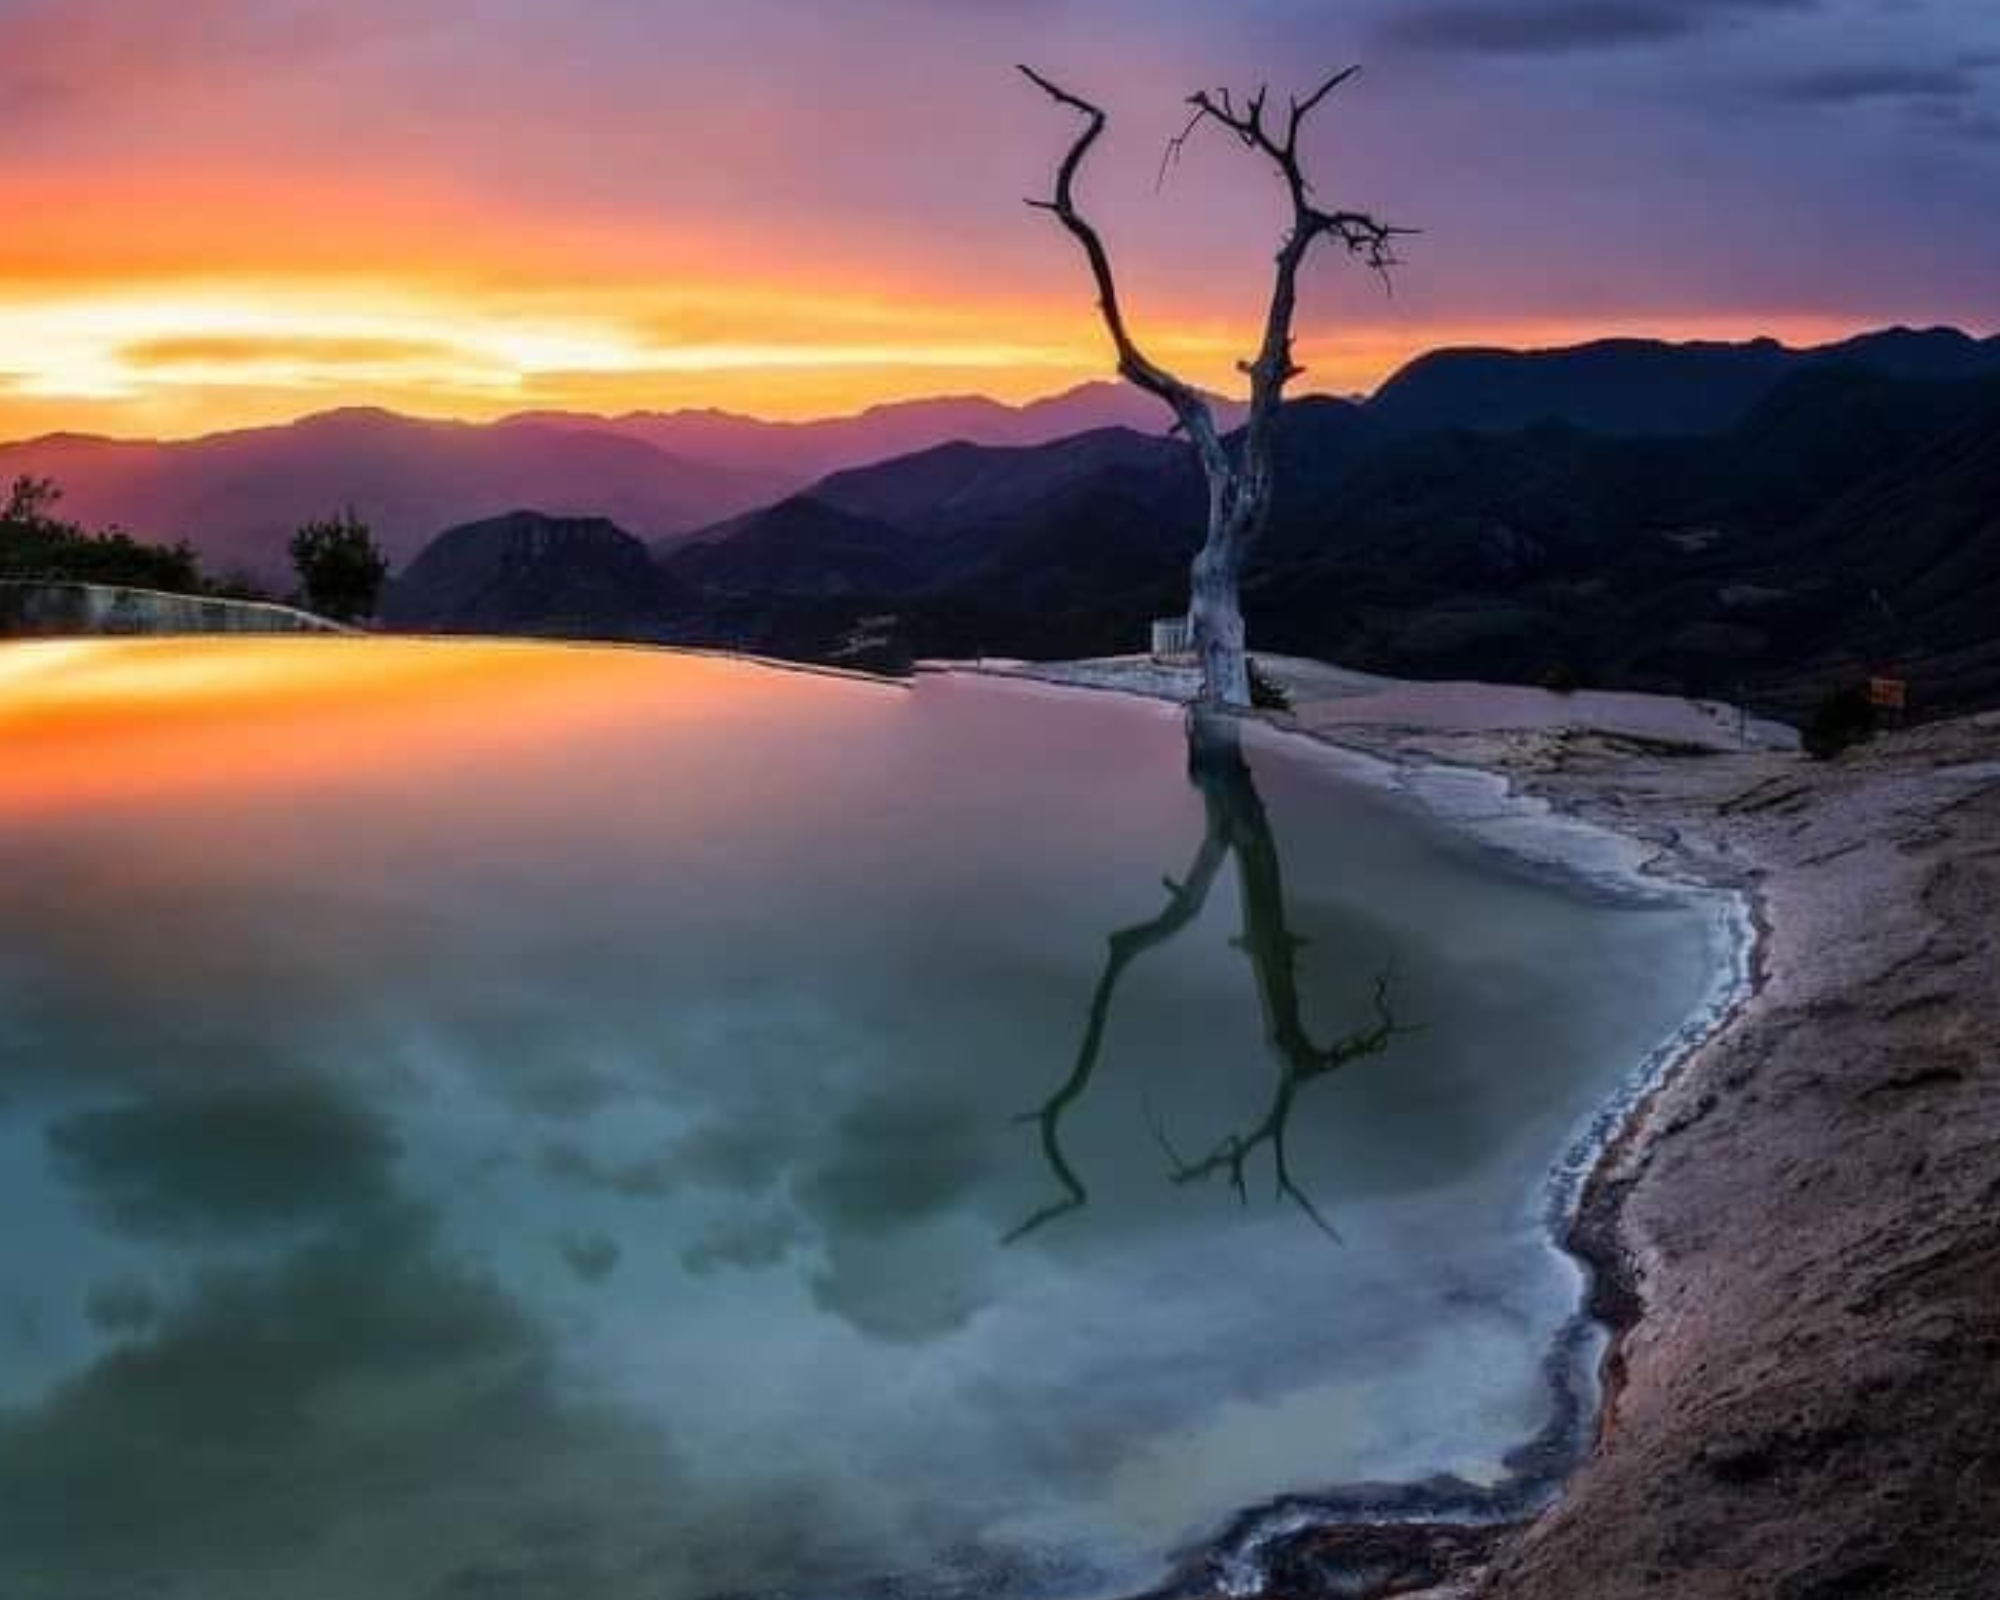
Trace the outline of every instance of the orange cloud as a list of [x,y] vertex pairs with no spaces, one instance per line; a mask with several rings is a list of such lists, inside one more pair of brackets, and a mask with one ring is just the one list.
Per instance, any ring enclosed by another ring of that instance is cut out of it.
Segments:
[[[1017,402],[1112,372],[1083,271],[1065,240],[1018,207],[1013,173],[982,176],[976,240],[930,225],[922,174],[857,220],[730,189],[702,159],[659,164],[637,135],[616,153],[621,193],[604,196],[584,182],[496,184],[504,158],[533,162],[533,141],[500,144],[470,178],[433,158],[412,124],[412,158],[386,162],[302,137],[278,87],[224,81],[184,52],[146,83],[163,142],[137,167],[125,145],[100,150],[81,132],[37,160],[0,152],[0,215],[28,219],[0,248],[0,439],[68,428],[169,437],[277,421],[347,403],[478,420],[543,406],[613,411],[711,405],[784,419],[839,413],[918,394],[975,390]],[[1189,194],[1149,208],[1150,181],[1118,186],[1106,169],[1107,204],[1131,310],[1149,351],[1214,390],[1239,390],[1236,362],[1255,345],[1266,237],[1211,217],[1214,196]],[[1446,312],[1422,287],[1388,303],[1332,260],[1315,272],[1300,331],[1309,387],[1340,393],[1369,388],[1411,355],[1440,342],[1549,343],[1613,332],[1819,336],[1845,323],[1758,313],[1621,316],[1593,307],[1569,319],[1508,313],[1497,295],[1491,319]],[[122,59],[126,9],[90,0],[84,41],[100,60]],[[783,114],[761,108],[755,160],[797,162]],[[1203,217],[1196,257],[1160,247],[1160,228],[1187,211]],[[629,173],[655,166],[694,191],[634,201]],[[1019,164],[1038,182],[1040,128],[1010,99],[1002,109],[1031,128]],[[55,61],[58,7],[40,3],[47,55]],[[340,32],[342,50],[366,50],[373,31]],[[236,48],[274,48],[263,34]]]
[[[274,422],[341,404],[381,405],[421,415],[487,419],[530,408],[617,411],[713,406],[784,419],[839,414],[910,395],[976,391],[1019,402],[1112,373],[1103,333],[1082,296],[906,301],[900,314],[873,291],[820,284],[799,295],[774,282],[555,285],[527,288],[336,275],[239,280],[168,279],[0,291],[0,344],[10,362],[0,386],[0,439],[68,429],[169,437]],[[1681,337],[1731,336],[1751,328],[1806,342],[1845,331],[1836,319],[1768,316],[1748,319],[1691,316],[1626,321],[1307,322],[1299,348],[1310,389],[1339,393],[1367,390],[1411,356],[1438,343],[1556,344],[1618,331]],[[1253,328],[1163,307],[1143,325],[1149,351],[1222,393],[1241,389],[1235,361],[1252,346]]]
[[196,335],[143,340],[119,347],[121,359],[143,368],[275,367],[332,370],[410,366],[464,358],[465,352],[445,341],[362,337],[345,338],[302,333],[276,336]]
[[[732,0],[727,6],[608,0],[567,7],[498,0],[212,0],[0,0],[0,218],[1,437],[65,426],[179,435],[358,402],[474,418],[528,405],[724,405],[779,417],[836,411],[950,386],[1019,398],[1109,371],[1087,284],[1067,240],[1017,202],[1042,191],[1072,129],[1020,84],[1008,63],[1043,59],[1107,98],[1114,122],[1083,180],[1147,347],[1210,387],[1228,387],[1254,339],[1281,198],[1226,142],[1198,142],[1161,193],[1158,156],[1191,84],[1244,81],[1347,57],[1364,22],[1289,2],[934,5],[926,0]],[[1365,389],[1410,354],[1439,342],[1556,342],[1614,332],[1814,337],[1875,320],[1992,317],[1991,228],[1915,258],[1902,246],[1948,212],[1963,232],[1991,173],[1884,143],[1870,187],[1816,120],[1767,124],[1748,159],[1739,129],[1698,98],[1627,92],[1592,73],[1571,88],[1523,72],[1463,77],[1404,53],[1329,114],[1315,166],[1338,197],[1425,227],[1392,303],[1336,259],[1315,267],[1300,334],[1314,387]],[[1717,215],[1759,219],[1717,236]]]

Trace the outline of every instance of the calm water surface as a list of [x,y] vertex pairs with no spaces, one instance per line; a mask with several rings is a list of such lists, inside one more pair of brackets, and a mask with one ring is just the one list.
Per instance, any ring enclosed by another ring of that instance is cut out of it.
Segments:
[[1708,994],[1726,936],[1716,903],[1585,893],[1474,846],[1354,769],[1268,738],[1196,752],[1167,708],[963,679],[894,688],[674,655],[507,645],[288,640],[0,646],[0,1594],[11,1600],[400,1600],[1112,1594],[1158,1580],[1173,1555],[1265,1497],[1360,1479],[1490,1478],[1551,1410],[1543,1359],[1578,1290],[1542,1226],[1544,1176],[1586,1117]]

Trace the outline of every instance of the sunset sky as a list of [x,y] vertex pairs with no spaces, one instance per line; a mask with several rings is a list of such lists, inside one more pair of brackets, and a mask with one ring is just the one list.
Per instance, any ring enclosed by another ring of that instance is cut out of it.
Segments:
[[1042,191],[1072,125],[1012,73],[1026,59],[1109,105],[1114,126],[1083,192],[1114,243],[1139,327],[1157,354],[1220,388],[1247,346],[1277,227],[1273,185],[1241,149],[1208,140],[1156,191],[1161,149],[1191,88],[1269,78],[1280,95],[1349,60],[1366,68],[1322,113],[1310,151],[1324,197],[1422,227],[1393,295],[1330,255],[1313,270],[1302,327],[1310,388],[1365,389],[1408,354],[1441,342],[1549,343],[1614,331],[1819,338],[1886,321],[2000,326],[2000,5],[1968,0],[727,0],[0,0],[0,439],[60,428],[174,436],[357,403],[471,418],[549,406],[612,410],[710,404],[779,417],[847,411],[880,399],[969,389],[1020,399],[1106,373],[1108,361],[1078,260],[1023,196]]

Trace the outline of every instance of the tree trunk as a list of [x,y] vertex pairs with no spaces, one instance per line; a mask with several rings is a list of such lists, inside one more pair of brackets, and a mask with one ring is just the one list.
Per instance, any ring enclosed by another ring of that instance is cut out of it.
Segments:
[[1203,701],[1245,709],[1251,704],[1243,622],[1238,591],[1240,559],[1233,542],[1222,529],[1213,529],[1192,565],[1189,617],[1192,647],[1201,665]]
[[1209,525],[1204,544],[1192,562],[1189,617],[1191,647],[1202,668],[1202,702],[1239,709],[1251,706],[1245,626],[1240,605],[1240,581],[1247,554],[1263,521],[1264,495],[1255,485],[1260,474],[1247,477],[1233,471],[1223,482],[1211,484]]

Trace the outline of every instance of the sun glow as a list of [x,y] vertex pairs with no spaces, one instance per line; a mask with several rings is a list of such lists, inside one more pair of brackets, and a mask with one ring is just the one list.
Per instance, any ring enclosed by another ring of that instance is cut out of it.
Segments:
[[[66,429],[169,437],[291,420],[316,409],[375,404],[423,415],[485,420],[533,408],[607,412],[713,406],[781,419],[820,416],[932,393],[974,391],[1017,402],[1111,375],[1103,334],[1086,306],[1026,302],[891,301],[873,294],[797,296],[778,285],[655,289],[496,290],[368,280],[291,283],[173,280],[124,286],[0,291],[0,440]],[[1391,321],[1305,330],[1306,389],[1340,393],[1365,391],[1419,351],[1441,343],[1553,344],[1622,330],[1674,337],[1740,336],[1737,319],[1654,319],[1628,330],[1553,322],[1453,325]],[[1237,359],[1254,342],[1251,328],[1170,314],[1155,321],[1146,344],[1159,357],[1218,393],[1240,388]],[[1807,342],[1845,331],[1833,318],[1761,317],[1756,329]]]
[[[534,407],[634,408],[733,403],[769,415],[813,414],[926,391],[923,374],[943,374],[1013,398],[1050,391],[1102,372],[1103,361],[1090,328],[1076,319],[982,314],[969,309],[909,307],[899,326],[884,323],[867,303],[806,310],[774,294],[771,314],[689,294],[594,308],[588,291],[576,297],[583,309],[555,310],[533,298],[454,296],[412,286],[167,284],[88,293],[0,297],[0,414],[13,434],[125,418],[144,431],[177,434],[276,420],[332,405],[392,402],[435,414],[481,418]],[[678,322],[687,332],[648,326],[648,322]]]

